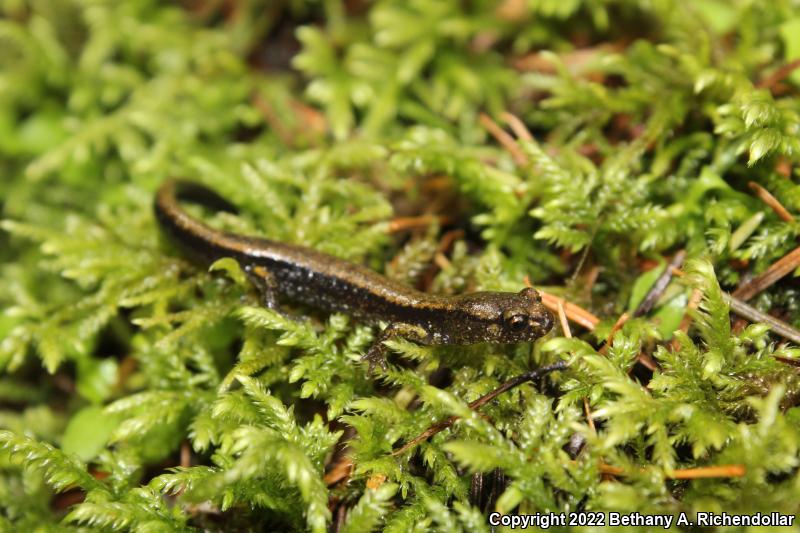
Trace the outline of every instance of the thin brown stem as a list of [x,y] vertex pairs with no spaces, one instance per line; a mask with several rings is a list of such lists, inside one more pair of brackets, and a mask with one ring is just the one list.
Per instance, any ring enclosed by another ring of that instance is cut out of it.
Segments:
[[748,185],[762,201],[770,207],[783,221],[788,222],[794,221],[794,218],[782,204],[766,189],[757,183],[750,181]]
[[772,356],[777,360],[785,364],[795,367],[800,368],[800,360],[786,357],[777,355]]
[[[741,477],[745,475],[746,469],[744,465],[734,464],[730,465],[723,465],[704,467],[672,470],[667,473],[667,477],[673,479],[694,479],[707,478],[730,477]],[[624,469],[608,465],[604,463],[600,465],[600,472],[604,474],[608,474],[616,476],[624,475]]]
[[[689,311],[697,308],[702,298],[702,291],[698,288],[694,288],[689,298],[686,310],[679,326],[679,330],[685,333],[688,332],[692,321],[691,315]],[[674,269],[673,272],[676,275],[685,275],[680,269]],[[678,347],[678,343],[676,339],[673,339],[671,343],[674,349]]]
[[353,462],[348,456],[342,456],[331,468],[325,475],[323,479],[326,485],[330,486],[335,484],[342,480],[347,478],[351,475],[353,468]]
[[778,83],[787,77],[796,69],[800,67],[800,58],[778,68],[774,73],[758,82],[756,85],[759,88],[764,88],[771,89]]
[[588,398],[584,396],[583,403],[585,415],[588,424],[593,433],[597,434],[595,424],[593,419],[591,410]]
[[534,140],[533,136],[527,127],[522,121],[522,120],[515,115],[509,112],[501,112],[501,117],[512,130],[518,139],[526,141],[532,141]]
[[788,274],[800,266],[800,246],[793,250],[774,263],[764,272],[738,288],[731,295],[744,301],[748,300],[769,287]]
[[614,324],[611,329],[604,345],[601,349],[599,353],[605,354],[612,343],[615,335],[624,325],[628,321],[630,317],[628,313],[624,312],[617,320]]
[[482,112],[479,117],[479,121],[490,134],[509,152],[516,163],[521,166],[527,164],[528,160],[527,156],[523,153],[512,136],[500,127],[492,118]]
[[646,315],[655,305],[668,286],[674,274],[675,270],[681,267],[687,255],[685,250],[680,250],[675,254],[665,270],[658,278],[648,292],[645,297],[633,313],[633,317],[640,317]]
[[557,312],[563,333],[566,338],[572,338],[572,334],[569,325],[564,308],[563,302],[558,302]]
[[800,344],[800,331],[788,324],[749,305],[737,297],[723,293],[723,297],[734,313],[752,322],[760,322],[766,324],[772,332],[795,343]]
[[427,215],[423,215],[410,217],[400,217],[392,219],[389,223],[387,231],[390,233],[394,233],[411,229],[430,226],[432,224],[437,223],[441,225],[447,224],[451,221],[449,217],[442,215],[425,214]]
[[[476,411],[500,395],[524,383],[532,381],[551,372],[565,369],[569,365],[564,361],[560,361],[551,365],[539,368],[508,380],[492,391],[470,403],[468,405],[471,410]],[[452,416],[442,421],[431,426],[419,435],[398,449],[392,452],[392,456],[398,456],[438,433],[452,426],[459,418],[458,416]]]
[[563,305],[565,314],[569,320],[582,326],[590,330],[594,330],[600,319],[588,311],[575,304],[569,302],[564,299],[543,291],[539,290],[542,297],[542,303],[549,309],[554,312],[558,312],[558,307],[559,303]]

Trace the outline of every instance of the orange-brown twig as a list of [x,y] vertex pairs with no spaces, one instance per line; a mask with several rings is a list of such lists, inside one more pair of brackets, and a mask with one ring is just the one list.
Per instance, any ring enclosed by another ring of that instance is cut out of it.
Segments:
[[784,156],[777,157],[777,160],[775,166],[775,170],[778,174],[784,178],[788,178],[791,177],[792,171],[792,164],[790,159]]
[[519,165],[523,165],[527,164],[528,160],[527,156],[523,153],[512,136],[500,127],[492,118],[482,112],[479,117],[479,121],[484,127],[512,156],[515,162]]
[[557,309],[557,313],[563,333],[566,338],[572,338],[572,335],[566,315],[563,304],[562,302],[558,302]]
[[255,108],[259,110],[265,121],[280,138],[282,142],[288,146],[292,146],[294,136],[290,129],[285,126],[281,120],[279,120],[272,105],[260,94],[256,92],[252,96],[252,102]]
[[344,479],[348,478],[351,474],[354,466],[352,460],[346,456],[342,456],[324,476],[323,480],[327,486],[333,485]]
[[746,473],[746,469],[744,465],[733,464],[731,465],[724,465],[674,470],[668,473],[668,477],[675,479],[696,479],[722,477],[743,477]]
[[590,407],[588,398],[584,396],[583,402],[586,420],[592,432],[596,434],[596,427],[593,419],[592,414]]
[[[747,469],[742,465],[735,464],[731,465],[722,465],[706,467],[672,470],[667,473],[667,477],[673,479],[695,479],[706,478],[729,477],[741,477],[745,475]],[[601,473],[617,476],[624,475],[624,469],[605,464],[601,464],[600,469]]]
[[777,355],[772,356],[777,360],[785,364],[796,367],[800,367],[800,360],[786,357]]
[[520,118],[509,112],[502,112],[501,117],[512,130],[518,139],[529,141],[533,141],[533,137],[531,133]]
[[377,473],[369,477],[366,483],[367,488],[370,489],[375,490],[379,488],[383,485],[387,478],[385,474]]
[[758,82],[756,85],[759,88],[764,88],[771,89],[778,83],[787,77],[796,69],[800,67],[800,58],[778,68],[774,73]]
[[733,297],[746,301],[767,288],[800,266],[800,248],[799,246],[774,263],[764,272],[738,288],[732,294]]
[[436,266],[441,270],[447,270],[450,268],[451,264],[449,260],[444,254],[440,252],[436,252],[433,261]]
[[612,343],[615,335],[629,319],[630,317],[628,313],[624,312],[618,319],[614,324],[611,329],[604,345],[599,352],[605,354]]
[[757,183],[750,181],[748,185],[762,201],[766,204],[785,222],[791,222],[795,219],[782,204],[766,189]]
[[191,447],[188,441],[182,441],[180,449],[180,463],[181,467],[187,467],[187,468],[191,466]]
[[569,320],[582,326],[590,330],[594,330],[600,319],[588,311],[575,304],[569,302],[562,298],[540,290],[539,291],[542,297],[542,303],[550,310],[557,313],[558,309],[559,303],[563,306],[565,314]]
[[[697,308],[702,298],[702,291],[696,287],[690,295],[686,310],[679,327],[679,330],[685,333],[689,330],[692,320],[691,315],[689,311]],[[678,343],[676,339],[673,339],[671,344],[674,350],[678,348]],[[679,269],[674,269],[673,274],[681,276],[685,274]]]
[[703,294],[701,290],[695,287],[692,292],[689,299],[686,311],[682,320],[680,324],[679,329],[684,332],[688,332],[689,328],[691,324],[691,317],[688,311],[697,309],[702,298]]
[[450,217],[443,215],[426,214],[412,217],[400,217],[392,219],[389,223],[388,228],[388,233],[393,233],[421,227],[425,227],[435,223],[442,225],[449,223],[451,221]]
[[652,371],[654,371],[658,368],[658,364],[654,358],[650,355],[643,352],[638,355],[637,361],[641,364],[646,368]]

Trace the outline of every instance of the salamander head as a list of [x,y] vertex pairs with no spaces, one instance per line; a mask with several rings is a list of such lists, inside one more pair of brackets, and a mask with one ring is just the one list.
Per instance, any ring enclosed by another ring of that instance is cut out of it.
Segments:
[[500,292],[482,292],[465,295],[461,298],[460,306],[467,314],[466,322],[456,336],[464,343],[480,342],[505,343],[530,342],[543,336],[552,328],[554,321],[553,315],[542,303],[540,294],[532,288],[525,288],[518,293]]

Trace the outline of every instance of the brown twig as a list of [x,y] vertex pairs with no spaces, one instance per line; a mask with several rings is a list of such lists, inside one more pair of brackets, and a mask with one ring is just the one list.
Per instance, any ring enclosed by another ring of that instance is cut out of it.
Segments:
[[347,515],[347,506],[344,502],[338,501],[338,505],[336,508],[336,516],[333,529],[333,533],[339,533],[344,525]]
[[495,10],[495,15],[502,20],[511,21],[517,21],[524,17],[527,11],[527,4],[525,0],[503,0],[505,1],[499,2]]
[[180,449],[180,466],[187,468],[191,466],[191,447],[188,441],[182,441]]
[[731,295],[737,298],[746,301],[767,288],[800,266],[800,247],[793,250],[771,265],[768,269],[758,276],[736,289]]
[[794,221],[794,218],[782,204],[766,189],[757,183],[750,181],[748,184],[749,188],[754,191],[756,195],[776,213],[783,221],[788,222]]
[[679,329],[684,332],[688,332],[692,320],[689,311],[697,309],[702,298],[703,294],[699,288],[694,288],[689,298],[686,311],[684,315],[680,324]]
[[[564,54],[560,54],[560,58],[568,71],[575,76],[593,77],[587,70],[594,60],[606,54],[622,51],[628,45],[623,40],[610,43],[602,44],[592,47],[580,48]],[[534,71],[546,74],[553,74],[557,72],[556,64],[550,59],[540,52],[536,52],[513,58],[510,62],[512,67],[520,71]]]
[[584,396],[583,402],[586,420],[592,432],[596,434],[596,427],[593,419],[591,410],[588,398]]
[[433,256],[433,261],[430,267],[426,269],[422,276],[422,281],[421,286],[428,290],[433,282],[434,278],[438,271],[449,267],[450,263],[446,256],[447,252],[456,240],[464,236],[464,230],[460,229],[455,229],[447,232],[442,235]]
[[542,303],[550,310],[557,313],[559,304],[563,305],[565,314],[569,320],[582,326],[590,330],[594,330],[600,319],[588,311],[575,304],[569,302],[564,299],[546,292],[538,290],[542,297]]
[[303,125],[306,130],[318,136],[324,136],[328,130],[328,125],[327,120],[324,114],[318,110],[299,101],[293,99],[288,103],[296,115],[303,123]]
[[625,323],[629,320],[630,316],[627,312],[624,312],[617,320],[612,327],[607,338],[605,343],[603,347],[600,351],[600,353],[605,353],[610,345],[612,344],[614,337],[619,330],[623,327]]
[[441,238],[438,244],[436,251],[440,253],[446,253],[452,245],[457,239],[462,238],[465,234],[464,230],[460,229],[455,229],[445,233]]
[[278,118],[272,106],[260,93],[256,92],[251,96],[251,101],[255,108],[259,110],[265,121],[273,130],[285,145],[292,146],[294,141],[294,134]]
[[592,294],[592,290],[598,279],[601,270],[598,265],[593,265],[586,270],[585,278],[582,283],[582,293],[585,299],[589,300]]
[[379,488],[383,485],[387,478],[385,474],[380,473],[376,473],[369,477],[366,483],[367,488],[370,489],[375,490]]
[[[690,310],[698,309],[697,308],[703,296],[701,289],[695,288],[690,295],[686,310],[679,326],[679,330],[685,333],[689,330],[692,320]],[[677,339],[673,339],[671,343],[673,349],[678,349],[678,344]],[[673,269],[673,274],[681,276],[685,274],[679,269]]]
[[343,455],[331,468],[325,475],[323,479],[326,485],[330,486],[335,484],[344,479],[348,478],[351,474],[354,466],[352,460],[348,457]]
[[527,164],[528,160],[527,156],[523,153],[512,136],[500,127],[492,118],[482,112],[479,117],[479,121],[490,134],[511,154],[515,162],[520,166]]
[[656,360],[650,355],[643,352],[638,354],[637,361],[650,371],[654,371],[658,368],[658,364]]
[[792,171],[792,167],[791,160],[784,156],[778,156],[775,166],[775,171],[782,177],[787,179],[791,177]]
[[800,331],[794,328],[790,325],[772,316],[762,312],[751,306],[735,296],[723,293],[723,297],[728,304],[733,312],[742,317],[747,319],[752,322],[760,322],[766,324],[770,329],[774,333],[795,343],[800,344]]
[[502,112],[501,117],[504,121],[512,130],[518,139],[526,141],[532,141],[534,140],[533,136],[527,127],[521,119],[515,115],[509,112]]
[[451,220],[449,216],[443,215],[424,214],[423,215],[408,217],[400,217],[392,219],[389,223],[387,231],[390,233],[394,233],[416,228],[429,226],[432,224],[437,223],[440,225],[448,224]]
[[773,73],[769,76],[759,81],[755,87],[771,89],[778,83],[787,77],[796,69],[800,67],[800,58],[780,67]]
[[[730,307],[732,312],[752,322],[761,322],[769,326],[774,333],[782,337],[793,341],[800,344],[800,332],[788,324],[751,306],[735,295],[737,293],[729,294],[722,292],[723,297]],[[702,297],[702,292],[698,289],[694,289],[690,298],[688,308],[696,309]],[[690,319],[688,311],[681,324],[681,330],[685,332],[689,329]],[[674,269],[675,276],[683,276],[686,274],[679,269]]]
[[450,269],[451,263],[444,254],[440,252],[435,252],[433,262],[439,269],[444,271]]
[[563,333],[566,338],[572,338],[572,335],[566,315],[563,304],[562,302],[558,302],[557,313]]
[[[420,190],[425,193],[437,193],[451,189],[453,186],[453,179],[448,175],[435,175],[424,181],[420,186]],[[417,185],[413,180],[409,180],[406,185],[409,190]]]
[[[486,404],[505,392],[527,382],[532,381],[551,372],[565,369],[568,364],[564,361],[560,361],[550,365],[539,368],[508,380],[492,391],[469,403],[468,405],[471,410],[476,411]],[[451,416],[445,420],[431,426],[419,435],[398,449],[392,452],[393,457],[401,455],[418,444],[424,441],[438,433],[452,426],[459,418],[458,416]]]
[[720,465],[716,466],[682,469],[674,470],[668,473],[668,477],[675,479],[694,479],[724,477],[743,477],[746,473],[745,465],[733,464],[731,465]]
[[790,358],[778,355],[773,355],[774,358],[779,361],[785,364],[796,367],[800,368],[800,360],[792,358]]
[[633,313],[633,317],[641,317],[648,313],[655,305],[668,286],[674,274],[675,269],[679,269],[682,265],[686,257],[686,250],[680,250],[674,256],[661,275],[659,276],[642,301]]
[[[671,479],[694,479],[724,477],[741,477],[745,475],[747,469],[742,465],[735,464],[731,465],[724,465],[674,470],[667,472],[667,477]],[[608,474],[616,476],[624,475],[624,469],[608,465],[604,463],[600,465],[600,472],[604,474]]]

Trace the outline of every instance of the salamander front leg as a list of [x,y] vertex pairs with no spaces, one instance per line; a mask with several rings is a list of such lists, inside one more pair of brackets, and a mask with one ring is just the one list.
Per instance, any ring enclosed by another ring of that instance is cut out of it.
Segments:
[[423,327],[405,323],[392,323],[385,328],[380,334],[367,353],[362,357],[362,361],[368,361],[368,373],[372,374],[373,370],[376,365],[380,366],[383,371],[387,370],[386,349],[384,342],[390,339],[398,337],[421,343],[427,343],[430,337],[429,333]]
[[259,294],[263,306],[270,309],[278,310],[277,288],[277,284],[273,275],[265,268],[261,266],[246,265],[243,269],[251,283],[255,286]]

